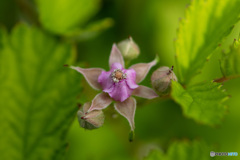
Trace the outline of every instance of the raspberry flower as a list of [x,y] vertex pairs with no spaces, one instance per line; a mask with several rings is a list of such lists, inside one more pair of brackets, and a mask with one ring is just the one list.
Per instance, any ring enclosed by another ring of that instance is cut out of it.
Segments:
[[128,69],[124,69],[124,61],[121,53],[115,44],[113,44],[109,60],[110,71],[106,71],[102,69],[98,68],[93,68],[85,69],[78,67],[71,66],[71,68],[81,73],[85,78],[91,87],[97,90],[102,90],[102,92],[96,95],[92,101],[91,105],[87,112],[90,112],[94,110],[101,110],[109,106],[114,100],[114,106],[117,111],[128,120],[132,131],[135,129],[134,119],[136,107],[136,102],[135,98],[131,97],[132,95],[144,98],[151,99],[158,97],[154,90],[145,86],[140,85],[136,84],[139,83],[144,79],[151,68],[153,66],[156,64],[156,60],[149,63],[139,63],[132,66]]

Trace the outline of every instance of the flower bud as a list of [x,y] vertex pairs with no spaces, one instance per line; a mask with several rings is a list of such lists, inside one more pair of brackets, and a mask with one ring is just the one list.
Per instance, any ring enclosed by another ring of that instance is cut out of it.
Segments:
[[157,94],[164,95],[165,95],[169,93],[170,87],[169,87],[171,84],[171,80],[176,81],[177,81],[177,78],[173,71],[173,65],[171,69],[168,67],[164,66],[159,68],[155,71],[154,71],[151,77],[151,80],[153,88],[159,93]]
[[79,123],[82,128],[88,129],[90,130],[98,128],[102,126],[104,122],[104,115],[102,111],[103,110],[95,110],[88,112],[89,109],[91,105],[91,103],[87,102],[89,103],[85,103],[83,107],[79,110],[77,114]]
[[117,44],[118,49],[120,50],[123,56],[126,60],[131,60],[137,58],[140,52],[140,50],[137,44],[133,41],[132,37],[130,37],[127,39],[122,41]]

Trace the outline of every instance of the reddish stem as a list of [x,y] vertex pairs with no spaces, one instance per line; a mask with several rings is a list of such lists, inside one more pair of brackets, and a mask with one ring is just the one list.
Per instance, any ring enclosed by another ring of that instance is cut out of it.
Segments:
[[213,80],[213,82],[221,83],[232,79],[239,78],[240,78],[240,75],[237,75],[235,76],[223,77]]

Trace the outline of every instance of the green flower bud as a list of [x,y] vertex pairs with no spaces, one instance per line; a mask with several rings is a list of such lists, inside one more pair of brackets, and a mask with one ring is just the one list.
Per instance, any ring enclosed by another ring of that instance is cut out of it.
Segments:
[[151,77],[151,80],[153,88],[155,89],[157,93],[161,95],[165,95],[169,93],[170,90],[171,80],[176,81],[177,81],[177,78],[173,71],[173,65],[171,69],[168,67],[164,66],[159,68],[155,71],[154,71]]
[[82,128],[88,129],[90,130],[98,128],[102,126],[104,122],[104,118],[105,118],[103,113],[102,110],[95,110],[88,112],[89,109],[91,105],[91,103],[87,102],[89,103],[85,103],[83,107],[79,110],[77,114],[79,123]]
[[132,37],[130,37],[127,39],[122,41],[117,44],[118,49],[120,50],[123,56],[126,60],[131,60],[137,58],[140,52],[140,50],[137,44],[133,41]]

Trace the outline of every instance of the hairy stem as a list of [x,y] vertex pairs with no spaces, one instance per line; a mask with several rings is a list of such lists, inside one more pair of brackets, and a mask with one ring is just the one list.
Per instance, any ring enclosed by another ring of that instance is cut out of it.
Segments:
[[221,83],[232,79],[239,78],[240,78],[240,75],[233,75],[235,76],[223,77],[213,80],[213,82]]

